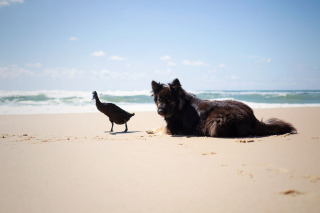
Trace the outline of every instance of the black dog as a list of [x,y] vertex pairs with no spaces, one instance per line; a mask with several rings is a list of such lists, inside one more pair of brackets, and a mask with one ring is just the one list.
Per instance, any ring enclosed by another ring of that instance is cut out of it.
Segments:
[[224,137],[243,137],[254,136],[275,135],[289,133],[295,133],[296,129],[290,124],[279,119],[273,118],[270,119],[265,122],[262,122],[256,119],[251,108],[245,104],[234,100],[218,101],[212,101],[200,99],[194,95],[186,92],[182,87],[178,79],[175,79],[173,82],[167,85],[158,83],[152,80],[152,90],[157,110],[159,115],[163,116],[167,124],[167,133],[174,135],[192,135],[201,136]]

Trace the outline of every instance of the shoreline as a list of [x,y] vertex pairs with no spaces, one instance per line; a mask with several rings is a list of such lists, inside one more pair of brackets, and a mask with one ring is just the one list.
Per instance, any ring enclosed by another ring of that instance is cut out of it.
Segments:
[[106,116],[99,112],[92,113],[30,114],[0,115],[0,165],[2,169],[0,176],[0,212],[180,212],[320,212],[320,170],[319,166],[320,134],[319,129],[320,107],[303,107],[301,108],[283,108],[253,109],[258,120],[275,117],[293,124],[298,129],[298,134],[250,138],[253,142],[241,143],[234,138],[191,137],[182,136],[174,137],[166,135],[147,135],[145,129],[165,126],[164,120],[154,112],[137,112],[128,123],[128,133],[123,133],[124,125],[114,125],[115,133],[110,133],[111,124]]
[[[66,112],[58,112],[42,113],[44,112],[38,113],[10,113],[12,114],[7,113],[3,113],[3,109],[1,113],[1,105],[0,108],[0,116],[3,115],[37,115],[56,114],[77,114],[94,113],[98,113],[99,111],[97,110],[95,105],[93,105],[89,107],[92,108],[90,111],[81,111],[81,108],[77,109],[73,112],[68,111]],[[250,107],[254,110],[267,109],[265,110],[272,109],[281,109],[300,108],[319,108],[320,104],[307,104],[301,105],[295,104],[298,106],[291,106],[271,107]],[[144,109],[140,110],[141,109],[137,110],[141,104],[136,105],[138,106],[130,107],[132,106],[127,107],[126,105],[117,105],[120,107],[125,110],[129,112],[156,112],[156,107],[154,103],[151,104],[147,104],[148,106],[148,110]],[[259,102],[254,104],[259,105]],[[34,107],[32,106],[28,106],[28,108],[30,107]],[[43,109],[39,110],[43,112]]]

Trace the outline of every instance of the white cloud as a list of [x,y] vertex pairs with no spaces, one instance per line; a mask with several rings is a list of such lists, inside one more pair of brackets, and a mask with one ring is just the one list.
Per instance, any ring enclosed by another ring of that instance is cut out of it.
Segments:
[[177,66],[177,64],[173,62],[169,61],[168,63],[167,61],[167,66]]
[[218,65],[220,68],[224,68],[226,65],[221,63]]
[[46,69],[43,74],[46,76],[53,78],[77,78],[82,77],[82,76],[84,73],[84,71],[78,70],[74,68],[69,69],[65,68],[54,68],[50,69]]
[[25,66],[33,67],[38,68],[42,66],[42,64],[38,62],[33,64],[31,63],[27,63]]
[[201,61],[193,61],[185,60],[181,63],[188,66],[208,66],[210,65]]
[[239,77],[235,75],[231,75],[233,76],[226,76],[226,79],[236,80],[240,78]]
[[96,72],[98,71],[92,71],[94,75],[98,76],[100,78],[104,78],[121,79],[131,79],[140,78],[146,75],[145,73],[137,73],[121,72],[114,72],[109,70],[103,69],[103,70]]
[[255,60],[255,63],[270,63],[271,62],[271,58],[262,58],[259,60]]
[[202,75],[204,76],[200,76],[201,81],[209,82],[216,81],[217,81],[217,78],[215,76],[209,75]]
[[5,6],[9,6],[10,5],[8,1],[0,1],[0,7]]
[[23,75],[34,75],[34,73],[30,71],[23,68],[20,68],[16,65],[13,65],[5,67],[0,67],[0,78],[18,78]]
[[74,37],[70,37],[69,40],[74,41],[80,40],[78,38]]
[[128,59],[126,58],[114,55],[113,55],[109,58],[112,60],[120,61]]
[[24,3],[24,0],[0,0],[0,7],[4,6],[8,6],[13,3]]
[[171,57],[167,55],[165,56],[160,57],[160,60],[171,60]]
[[101,57],[106,55],[106,53],[102,51],[97,51],[95,52],[94,52],[90,55],[96,57]]
[[121,76],[116,72],[112,72],[108,70],[102,70],[99,72],[95,72],[93,73],[97,75],[101,78],[116,78]]

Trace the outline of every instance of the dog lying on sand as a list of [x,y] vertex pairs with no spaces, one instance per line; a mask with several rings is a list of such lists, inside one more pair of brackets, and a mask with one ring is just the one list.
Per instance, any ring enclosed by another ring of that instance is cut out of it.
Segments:
[[[158,114],[164,118],[167,124],[165,131],[167,134],[174,135],[189,135],[200,136],[223,137],[241,137],[256,136],[277,135],[289,133],[296,133],[296,129],[291,124],[276,118],[271,118],[264,122],[257,120],[251,108],[242,102],[232,100],[216,101],[203,100],[192,94],[188,93],[182,88],[179,80],[177,78],[167,85],[152,81],[152,91]],[[148,132],[152,133],[153,129]]]

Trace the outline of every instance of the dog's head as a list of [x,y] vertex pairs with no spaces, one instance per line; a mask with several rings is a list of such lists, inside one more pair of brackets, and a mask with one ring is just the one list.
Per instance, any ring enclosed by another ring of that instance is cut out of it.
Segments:
[[170,83],[167,85],[159,83],[152,81],[152,96],[154,96],[154,100],[156,105],[157,105],[157,110],[158,114],[166,118],[168,118],[172,116],[176,111],[177,110],[182,110],[184,106],[186,97],[186,93],[182,88],[180,83],[178,79],[174,79],[172,83]]

